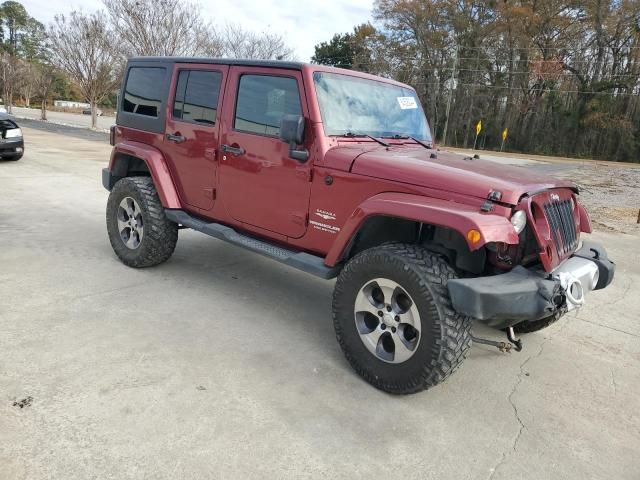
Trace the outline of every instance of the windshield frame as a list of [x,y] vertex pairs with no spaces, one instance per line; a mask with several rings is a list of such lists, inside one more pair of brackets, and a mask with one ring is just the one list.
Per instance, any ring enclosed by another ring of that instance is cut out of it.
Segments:
[[[316,106],[324,135],[330,138],[344,138],[354,141],[373,141],[368,136],[381,138],[402,140],[414,137],[427,144],[433,144],[433,136],[430,125],[426,116],[421,102],[414,88],[408,85],[392,80],[360,72],[347,72],[321,69],[313,69],[310,73],[310,79],[313,85]],[[364,131],[356,130],[352,131],[346,130],[341,133],[334,133],[328,129],[325,113],[319,93],[319,86],[316,79],[316,74],[338,77],[347,77],[360,82],[371,82],[385,87],[401,89],[408,91],[415,97],[417,108],[417,113],[421,118],[424,123],[424,127],[426,131],[426,138],[420,138],[421,136],[411,135],[416,132],[394,132],[390,135],[378,135],[379,132],[371,131]],[[403,135],[403,138],[396,136],[393,135]]]

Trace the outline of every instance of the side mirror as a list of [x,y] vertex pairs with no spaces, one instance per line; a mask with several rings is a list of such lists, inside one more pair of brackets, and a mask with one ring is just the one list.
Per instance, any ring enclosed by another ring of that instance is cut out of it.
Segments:
[[304,142],[304,135],[305,121],[303,116],[299,115],[287,114],[282,117],[280,128],[280,139],[289,144],[289,156],[301,162],[305,162],[309,159],[309,154],[307,150],[297,150],[296,147]]

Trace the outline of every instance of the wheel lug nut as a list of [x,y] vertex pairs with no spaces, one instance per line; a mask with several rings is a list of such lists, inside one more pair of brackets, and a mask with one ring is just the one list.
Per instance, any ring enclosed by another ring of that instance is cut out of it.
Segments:
[[397,314],[395,317],[395,320],[396,322],[400,322],[400,318]]
[[391,312],[392,309],[391,306],[387,306],[386,308],[388,312]]
[[391,329],[393,333],[396,333],[396,329],[397,331],[396,327],[392,327],[392,329]]
[[383,322],[380,326],[381,329],[384,330],[386,329],[386,326]]
[[378,316],[382,317],[383,316],[383,312],[382,311],[378,311]]

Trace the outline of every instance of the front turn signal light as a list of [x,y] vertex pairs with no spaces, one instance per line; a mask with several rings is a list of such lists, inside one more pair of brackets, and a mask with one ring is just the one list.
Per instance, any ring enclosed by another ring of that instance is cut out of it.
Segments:
[[467,239],[470,243],[474,244],[478,243],[481,239],[481,235],[479,231],[474,229],[472,229],[467,232]]

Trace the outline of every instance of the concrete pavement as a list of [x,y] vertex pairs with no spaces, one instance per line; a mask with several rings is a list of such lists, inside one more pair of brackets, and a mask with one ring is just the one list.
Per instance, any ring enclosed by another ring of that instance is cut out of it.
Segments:
[[[638,236],[596,231],[595,235],[618,261],[617,279],[609,289],[591,294],[585,307],[541,333],[526,335],[523,353],[503,354],[484,346],[474,346],[463,367],[440,387],[413,396],[397,397],[379,392],[361,380],[348,366],[334,338],[330,312],[332,284],[197,233],[182,229],[175,255],[165,265],[145,270],[128,269],[117,260],[107,240],[104,217],[106,195],[99,178],[110,151],[108,144],[25,128],[26,154],[20,162],[0,162],[0,479],[232,479],[295,478],[510,479],[637,479],[640,468],[640,337],[638,283],[640,275]],[[475,326],[475,333],[502,339],[498,333]]]

